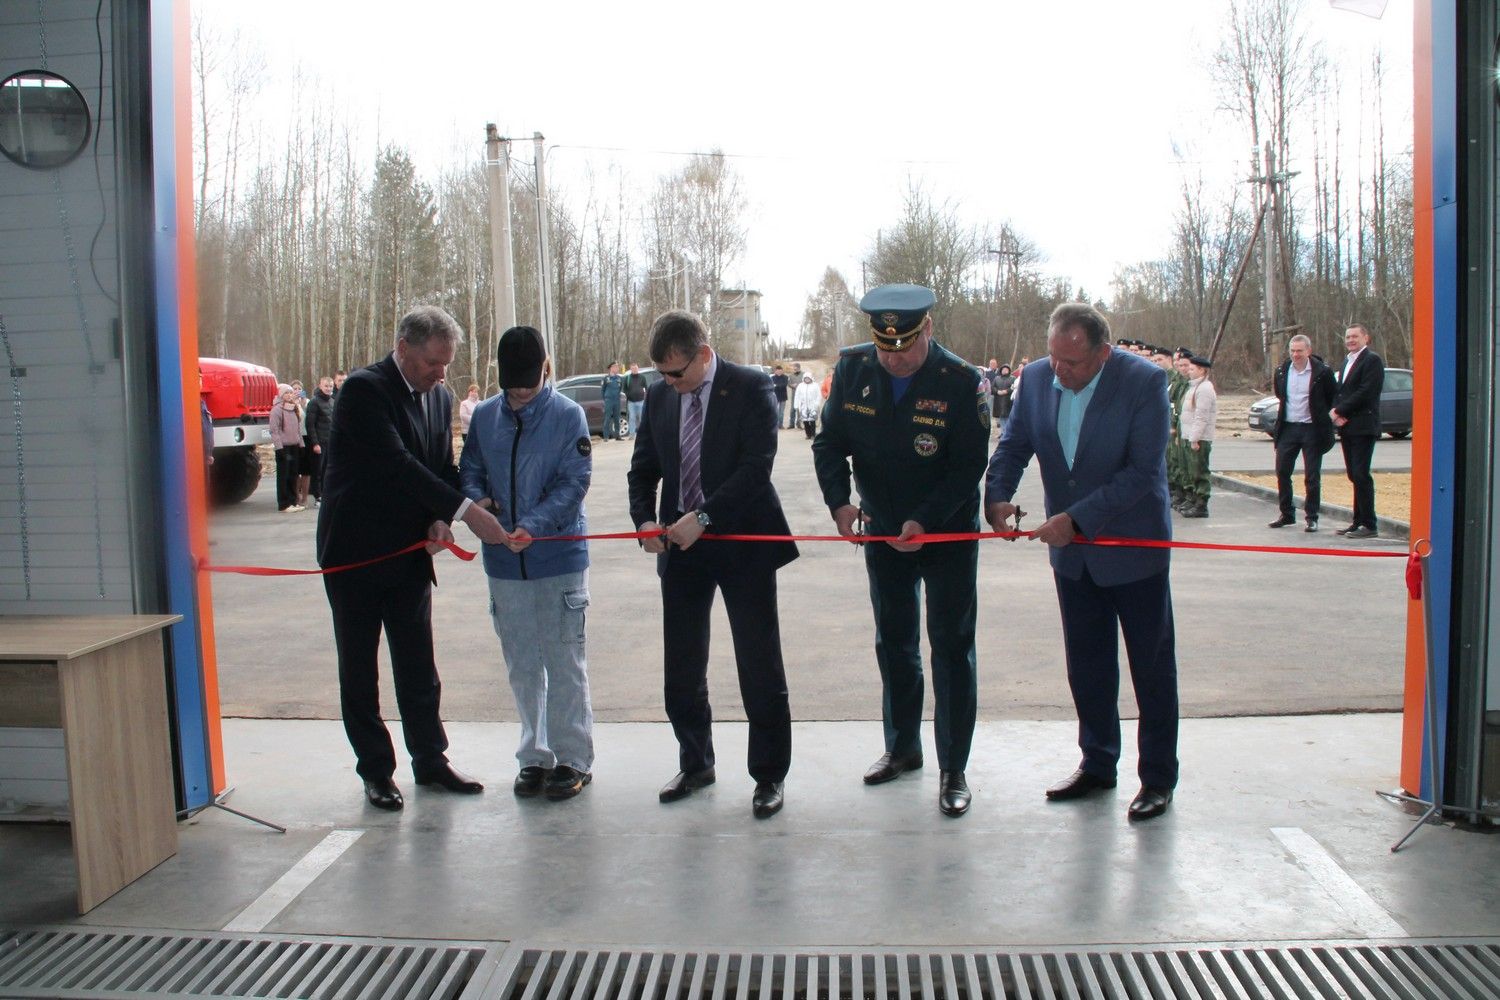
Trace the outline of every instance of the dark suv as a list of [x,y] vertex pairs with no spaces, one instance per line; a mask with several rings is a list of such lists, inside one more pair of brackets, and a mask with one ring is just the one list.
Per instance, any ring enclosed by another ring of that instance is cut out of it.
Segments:
[[[1413,372],[1407,369],[1386,368],[1380,402],[1381,431],[1395,438],[1405,438],[1410,434],[1412,425],[1413,390]],[[1273,395],[1256,400],[1249,408],[1248,425],[1251,430],[1257,430],[1272,435],[1279,411],[1279,400]]]
[[[588,423],[589,432],[593,435],[602,436],[604,420],[604,406],[602,396],[602,385],[605,373],[570,376],[554,384],[555,390],[578,403],[584,408]],[[646,377],[648,388],[663,377],[653,368],[641,370],[640,374]],[[621,424],[626,420],[625,405],[622,398]]]

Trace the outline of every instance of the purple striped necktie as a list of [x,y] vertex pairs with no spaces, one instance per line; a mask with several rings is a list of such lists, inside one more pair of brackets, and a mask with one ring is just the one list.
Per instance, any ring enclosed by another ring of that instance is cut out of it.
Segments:
[[703,502],[701,483],[701,448],[704,418],[701,394],[704,386],[700,385],[692,394],[680,440],[681,473],[680,478],[680,497],[683,512],[697,509]]

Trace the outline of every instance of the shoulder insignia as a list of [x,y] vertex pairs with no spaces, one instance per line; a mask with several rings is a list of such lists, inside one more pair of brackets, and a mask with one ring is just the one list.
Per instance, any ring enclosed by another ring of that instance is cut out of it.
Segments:
[[576,444],[576,449],[581,456],[587,457],[591,455],[592,446],[590,437],[586,436],[579,438]]

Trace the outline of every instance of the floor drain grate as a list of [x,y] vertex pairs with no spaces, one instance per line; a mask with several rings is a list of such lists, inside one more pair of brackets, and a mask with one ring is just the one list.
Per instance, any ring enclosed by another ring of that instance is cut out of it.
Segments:
[[1030,952],[813,952],[761,953],[699,951],[518,949],[485,994],[512,1000],[595,997],[739,1000],[746,998],[880,998],[1052,1000],[1357,1000],[1368,998],[1415,1000],[1500,999],[1500,947],[1492,941],[1388,943],[1337,943],[1258,947],[1192,946],[1156,949],[1041,950]]
[[305,1000],[467,1000],[465,989],[487,982],[502,948],[473,943],[186,932],[59,928],[0,931],[0,996],[27,998],[161,997],[204,998],[272,997]]

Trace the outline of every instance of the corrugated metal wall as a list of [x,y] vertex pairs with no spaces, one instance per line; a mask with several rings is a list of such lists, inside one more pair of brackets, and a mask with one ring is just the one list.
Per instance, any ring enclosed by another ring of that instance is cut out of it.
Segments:
[[136,610],[131,563],[126,399],[119,344],[120,312],[111,13],[109,0],[48,0],[41,4],[0,0],[0,79],[25,70],[46,70],[66,78],[85,94],[93,130],[83,154],[60,168],[36,171],[0,158],[0,467],[0,613],[129,613]]

